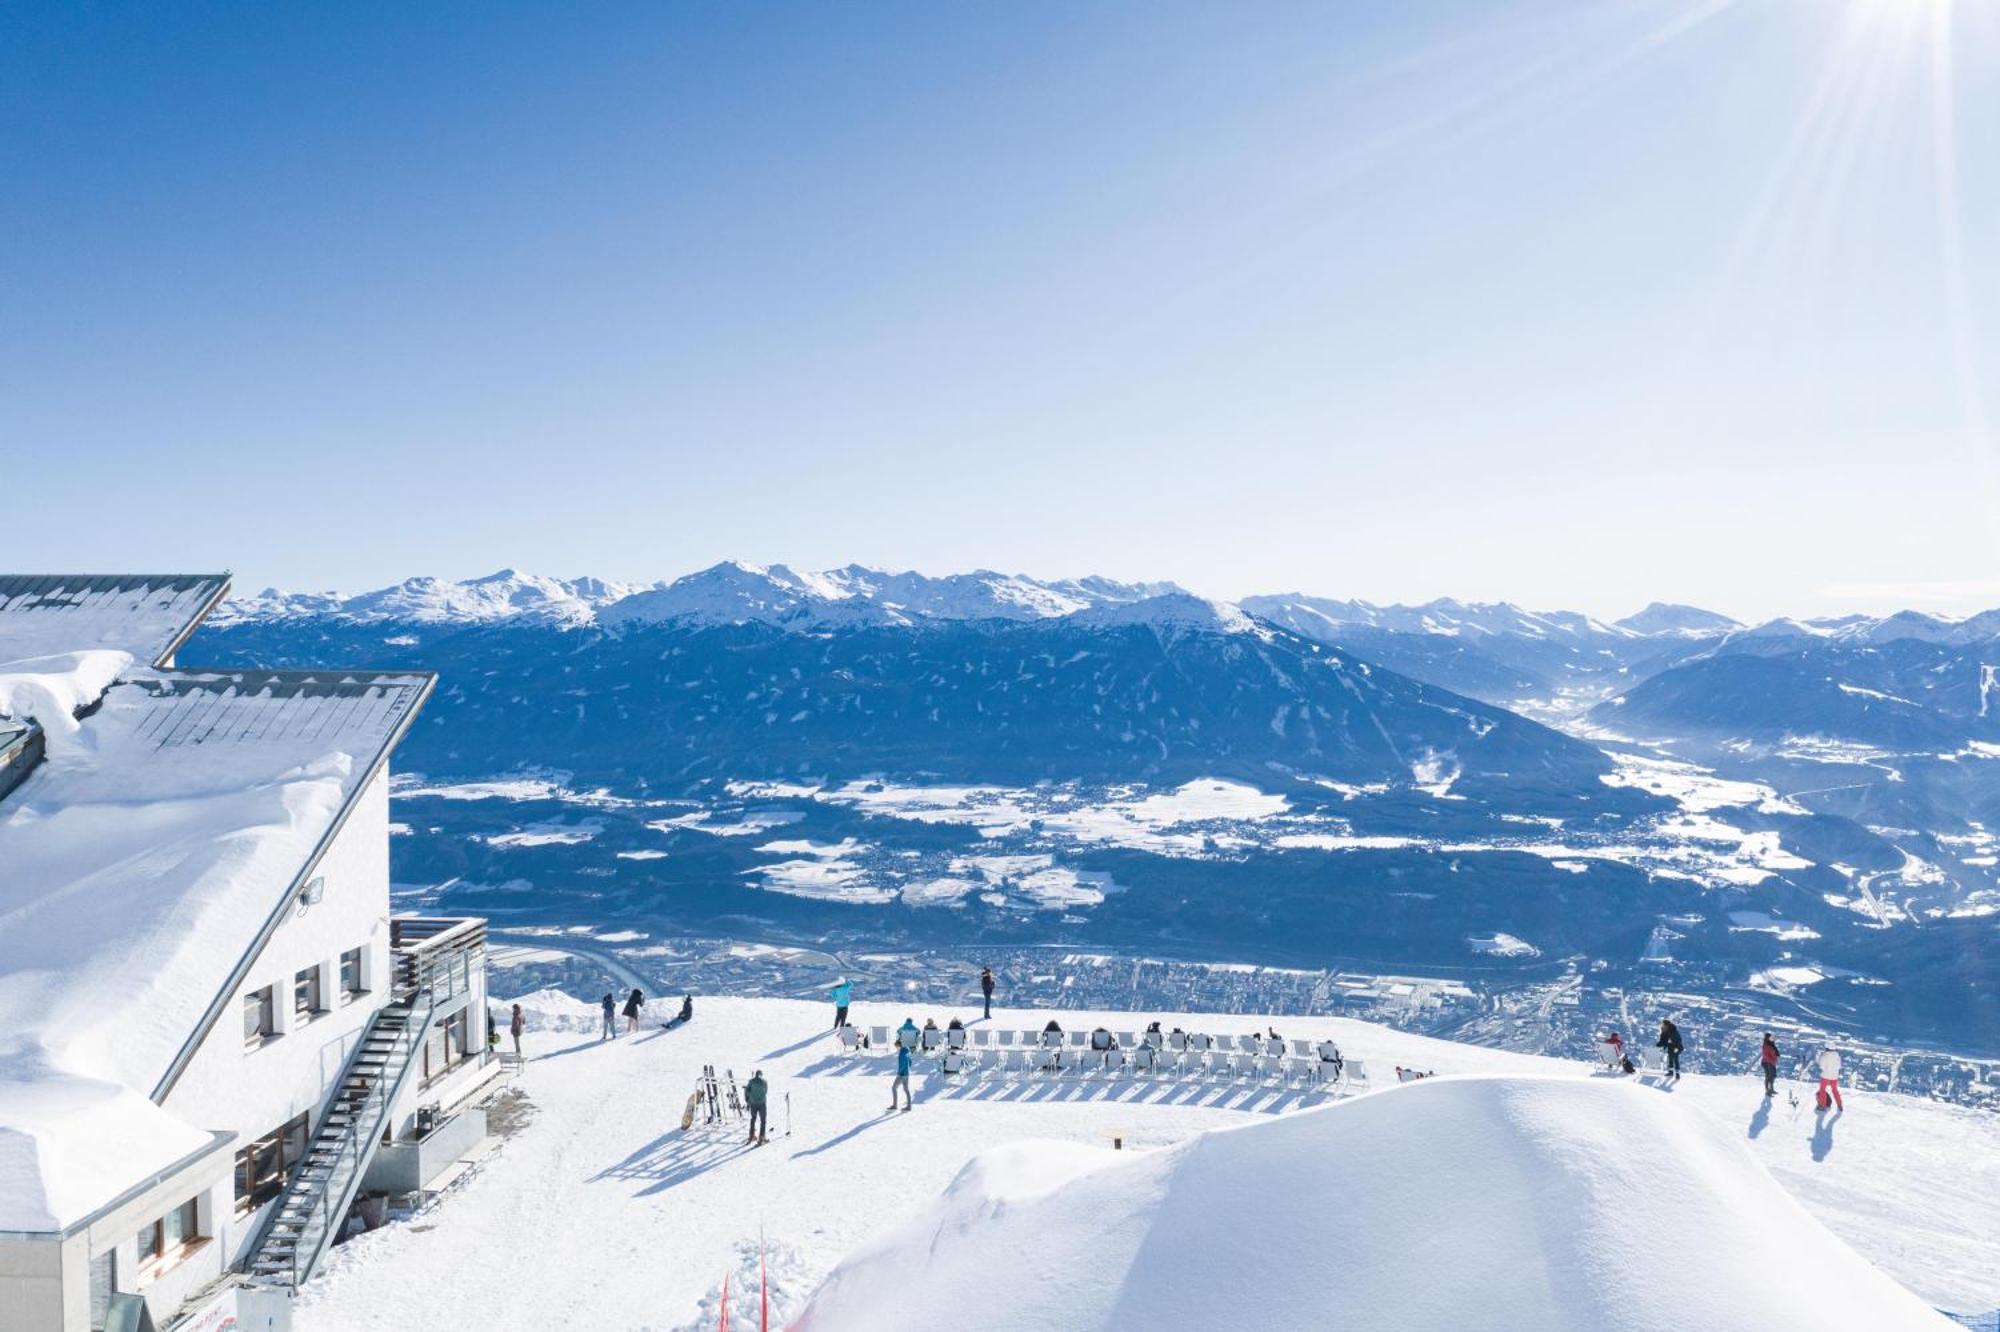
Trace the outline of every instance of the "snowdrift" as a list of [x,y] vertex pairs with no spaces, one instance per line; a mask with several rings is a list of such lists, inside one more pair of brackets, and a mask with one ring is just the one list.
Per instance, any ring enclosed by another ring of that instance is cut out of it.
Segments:
[[1717,1125],[1658,1091],[1618,1081],[1445,1076],[1266,1122],[1211,1132],[1143,1158],[1052,1144],[1022,1144],[975,1158],[926,1217],[853,1254],[831,1273],[792,1332],[864,1332],[933,1325],[1026,1332],[1150,1328],[1597,1329],[1950,1329],[1946,1320],[1823,1228]]

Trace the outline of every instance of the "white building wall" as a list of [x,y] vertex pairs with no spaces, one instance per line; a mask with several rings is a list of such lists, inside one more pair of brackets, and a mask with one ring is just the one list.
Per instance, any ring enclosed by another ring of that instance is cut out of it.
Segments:
[[[236,1132],[241,1147],[304,1113],[316,1118],[371,1015],[387,1002],[390,964],[387,767],[359,794],[349,818],[314,873],[324,878],[324,893],[316,904],[297,907],[276,932],[163,1105],[177,1117],[200,1128]],[[241,997],[268,985],[274,988],[277,1034],[255,1048],[245,1046],[241,1014]],[[224,1254],[233,1264],[254,1235],[258,1214],[238,1218],[228,1189],[215,1209]],[[320,966],[323,1012],[305,1021],[293,1015],[293,987],[298,971]],[[349,1001],[341,992],[338,966],[342,951],[363,946],[363,994]]]

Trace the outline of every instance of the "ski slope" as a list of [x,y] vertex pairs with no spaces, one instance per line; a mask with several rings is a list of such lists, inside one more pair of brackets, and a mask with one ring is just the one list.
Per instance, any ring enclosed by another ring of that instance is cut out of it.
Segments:
[[[821,1281],[853,1253],[885,1243],[930,1211],[976,1154],[1029,1140],[1059,1144],[1045,1174],[1159,1156],[1209,1129],[1257,1123],[1304,1133],[1298,1093],[1217,1085],[1043,1084],[964,1086],[918,1072],[916,1110],[888,1115],[886,1062],[853,1060],[834,1052],[823,1003],[699,998],[692,1026],[598,1043],[588,1008],[542,999],[549,1030],[530,1030],[520,1079],[534,1115],[493,1155],[419,1217],[358,1238],[337,1249],[324,1276],[302,1291],[296,1323],[301,1332],[359,1332],[415,1326],[713,1328],[717,1289],[728,1272],[736,1295],[754,1281],[760,1233],[772,1256],[774,1314],[797,1318]],[[1845,1114],[1822,1126],[1780,1100],[1767,1106],[1754,1078],[1691,1075],[1671,1091],[1590,1077],[1591,1066],[1454,1044],[1350,1020],[1161,1014],[1172,1025],[1240,1034],[1273,1023],[1285,1037],[1332,1037],[1385,1084],[1398,1064],[1448,1074],[1507,1074],[1580,1080],[1543,1093],[1557,1104],[1574,1091],[1581,1119],[1597,1120],[1598,1098],[1612,1093],[1658,1103],[1602,1123],[1595,1149],[1645,1176],[1667,1130],[1737,1154],[1738,1196],[1777,1201],[1748,1224],[1795,1231],[1803,1209],[1852,1249],[1927,1304],[1966,1313],[2000,1305],[2000,1121],[1981,1111],[1853,1091]],[[784,1133],[789,1092],[793,1133],[753,1150],[730,1134],[679,1131],[681,1110],[703,1063],[747,1075],[760,1067],[772,1084],[774,1133]],[[1315,1119],[1386,1117],[1410,1159],[1421,1159],[1427,1130],[1419,1118],[1390,1113],[1451,1081],[1349,1100]],[[1804,1274],[1764,1272],[1804,1325],[1813,1292]],[[1154,1015],[1060,1013],[1064,1026],[1132,1028]],[[896,1025],[911,1009],[857,1001],[853,1018],[864,1025]],[[1322,1152],[1325,1170],[1365,1165],[1373,1144]],[[1705,1250],[1706,1240],[1660,1234],[1661,1262]],[[994,1027],[1039,1029],[1049,1013],[997,1009]],[[1440,1224],[1464,1197],[1427,1199]],[[1692,1266],[1677,1267],[1682,1283],[1712,1279]],[[1760,1164],[1783,1194],[1750,1173]],[[1104,1152],[1115,1132],[1126,1153]],[[1639,1260],[1619,1249],[1612,1267]]]

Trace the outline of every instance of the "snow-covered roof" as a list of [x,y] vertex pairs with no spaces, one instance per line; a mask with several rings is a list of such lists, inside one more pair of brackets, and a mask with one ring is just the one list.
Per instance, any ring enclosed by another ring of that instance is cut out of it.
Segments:
[[46,574],[38,575],[0,575],[0,662],[93,649],[117,649],[148,665],[164,665],[229,588],[228,574],[138,574],[104,575]]
[[[0,707],[35,718],[49,734],[48,757],[0,803],[0,1225],[0,1229],[41,1229],[105,1199],[94,1181],[142,1174],[177,1145],[176,1135],[145,1131],[128,1096],[162,1096],[170,1070],[226,1000],[236,969],[261,942],[429,692],[430,675],[328,671],[164,672],[130,668],[123,652],[82,652],[0,665]],[[48,1150],[50,1104],[93,1104],[125,1126],[129,1153],[83,1165],[77,1154]],[[32,1168],[44,1176],[31,1187],[13,1174]]]
[[0,1229],[41,1233],[65,1231],[138,1181],[149,1178],[214,1145],[214,1135],[187,1124],[141,1094],[115,1083],[43,1072],[41,1076],[0,1077]]

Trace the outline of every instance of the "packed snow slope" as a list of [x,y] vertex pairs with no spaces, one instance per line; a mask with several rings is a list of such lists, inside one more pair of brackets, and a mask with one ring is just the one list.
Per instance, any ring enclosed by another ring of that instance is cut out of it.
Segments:
[[928,1315],[950,1306],[953,1327],[1028,1332],[1181,1327],[1285,1327],[1312,1313],[1366,1328],[1656,1329],[1664,1325],[1749,1332],[1794,1325],[1809,1297],[1817,1329],[1949,1328],[1951,1324],[1827,1231],[1736,1143],[1659,1092],[1620,1081],[1474,1076],[1426,1079],[1332,1106],[1200,1135],[1177,1147],[1133,1159],[1061,1144],[1020,1144],[977,1157],[929,1213],[841,1264],[810,1304],[794,1332],[864,1332],[926,1325]]
[[[1703,1258],[1753,1230],[1811,1261],[1759,1273],[1785,1307],[1764,1329],[1830,1325],[1818,1311],[1870,1286],[1829,1258],[1832,1286],[1816,1287],[1829,1240],[1791,1199],[1924,1303],[1964,1313],[2000,1307],[2000,1118],[1959,1107],[1849,1089],[1845,1115],[1824,1119],[1764,1099],[1754,1076],[1689,1076],[1671,1090],[1592,1078],[1590,1065],[1464,1046],[1348,1019],[1062,1011],[1065,1027],[1133,1029],[1153,1017],[1194,1030],[1240,1034],[1273,1023],[1286,1038],[1332,1038],[1389,1090],[1317,1111],[1294,1089],[1126,1081],[957,1083],[917,1067],[914,1111],[885,1115],[889,1061],[836,1053],[824,1003],[697,996],[693,1025],[599,1043],[592,1007],[549,993],[528,998],[527,1062],[515,1082],[528,1112],[499,1149],[422,1215],[347,1242],[296,1305],[298,1332],[372,1332],[415,1327],[713,1329],[722,1276],[732,1272],[733,1325],[755,1327],[756,1240],[763,1234],[773,1256],[773,1326],[787,1326],[842,1260],[889,1244],[961,1176],[969,1159],[1013,1143],[1062,1144],[1018,1148],[1023,1167],[1067,1179],[1074,1161],[1138,1161],[1068,1187],[1112,1190],[1135,1205],[1152,1186],[1180,1244],[1201,1224],[1168,1195],[1196,1180],[1217,1191],[1217,1231],[1234,1225],[1261,1247],[1247,1259],[1233,1246],[1191,1268],[1217,1285],[1294,1289],[1301,1244],[1316,1250],[1312,1296],[1273,1326],[1510,1326],[1498,1318],[1367,1323],[1338,1312],[1371,1288],[1361,1259],[1328,1260],[1344,1244],[1378,1256],[1390,1240],[1422,1247],[1401,1296],[1421,1302],[1425,1286],[1532,1241],[1587,1267],[1549,1269],[1550,1299],[1607,1300],[1670,1280],[1687,1289],[1712,1279]],[[994,1263],[970,1285],[932,1285],[914,1260],[903,1278],[931,1293],[923,1318],[878,1318],[871,1329],[956,1325],[1024,1289],[1088,1272],[1090,1255],[1056,1230],[1032,1257]],[[681,1133],[680,1111],[703,1063],[771,1080],[774,1139],[746,1148],[740,1127]],[[1397,1064],[1453,1075],[1566,1078],[1558,1084],[1394,1085]],[[852,1016],[865,1026],[950,1013],[861,995]],[[1680,1288],[1641,1326],[1729,1326],[1678,1312],[1700,1307]],[[1483,1149],[1460,1097],[1511,1096],[1487,1131]],[[1196,1319],[1194,1305],[1152,1327],[1260,1326],[1248,1317]],[[991,1027],[1039,1030],[1050,1012],[1002,1008]],[[1295,1236],[1276,1233],[1309,1193],[1316,1210]],[[1245,1123],[1264,1129],[1189,1147],[1203,1131]],[[1012,1189],[1022,1175],[988,1160],[975,1173]],[[1578,1210],[1635,1208],[1629,1222]],[[1679,1226],[1723,1227],[1715,1243]],[[1720,1190],[1697,1208],[1682,1189]],[[1090,1305],[1078,1302],[1074,1326],[1089,1326]],[[1415,1216],[1438,1238],[1412,1237]],[[680,996],[652,1004],[662,1017]]]

